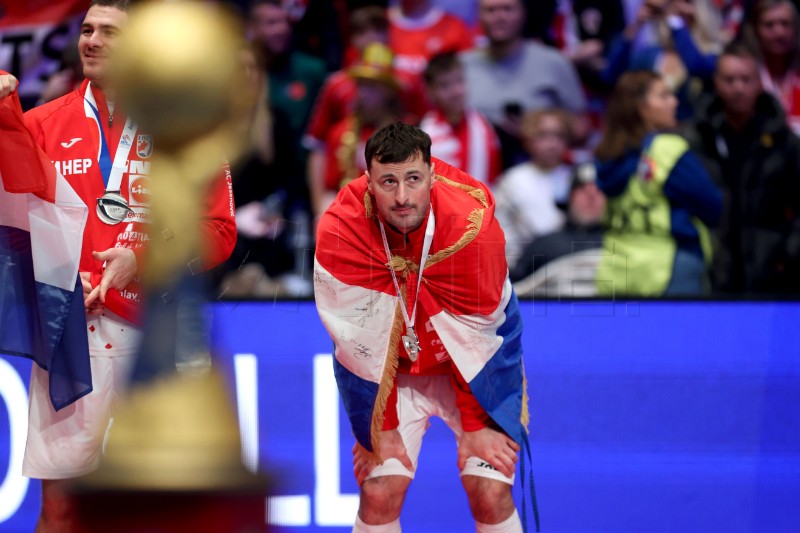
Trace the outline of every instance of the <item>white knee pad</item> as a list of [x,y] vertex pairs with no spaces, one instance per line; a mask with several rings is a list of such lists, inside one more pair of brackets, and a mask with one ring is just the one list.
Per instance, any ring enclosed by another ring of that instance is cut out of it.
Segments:
[[522,525],[517,510],[515,509],[511,516],[502,522],[497,524],[485,524],[476,522],[476,533],[522,533]]
[[370,525],[363,522],[357,514],[355,523],[351,533],[401,533],[401,528],[399,519],[386,524],[376,525]]

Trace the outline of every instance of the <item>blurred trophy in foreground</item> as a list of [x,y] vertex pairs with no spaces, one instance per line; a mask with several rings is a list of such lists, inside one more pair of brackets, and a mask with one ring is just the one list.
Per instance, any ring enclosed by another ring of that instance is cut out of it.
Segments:
[[267,480],[248,471],[242,464],[238,424],[228,388],[219,373],[211,369],[209,349],[205,337],[203,290],[197,273],[201,271],[208,241],[199,227],[211,185],[246,146],[240,124],[252,104],[242,92],[244,72],[239,59],[244,31],[225,10],[199,1],[148,2],[134,8],[113,56],[113,81],[119,104],[152,140],[150,191],[149,245],[141,278],[145,293],[143,345],[134,370],[130,391],[116,415],[100,470],[80,480],[76,492],[84,531],[146,532],[250,532],[266,530],[265,503]]

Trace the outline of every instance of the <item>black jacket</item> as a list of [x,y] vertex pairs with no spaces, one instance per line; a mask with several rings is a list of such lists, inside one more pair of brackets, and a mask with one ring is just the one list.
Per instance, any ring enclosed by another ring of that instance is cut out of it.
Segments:
[[777,101],[763,92],[757,101],[755,119],[738,135],[726,124],[722,102],[717,96],[710,97],[699,105],[694,123],[684,132],[691,146],[725,195],[725,204],[722,221],[714,233],[715,243],[712,283],[716,292],[739,294],[800,294],[800,143],[788,126],[784,114]]

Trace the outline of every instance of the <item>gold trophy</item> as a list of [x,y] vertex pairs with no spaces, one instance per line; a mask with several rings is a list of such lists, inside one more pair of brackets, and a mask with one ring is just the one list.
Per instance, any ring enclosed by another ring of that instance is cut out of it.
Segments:
[[[240,157],[246,144],[241,123],[253,105],[243,93],[244,73],[240,60],[244,32],[238,21],[218,6],[197,2],[148,2],[131,10],[127,27],[114,52],[112,81],[119,106],[138,124],[138,131],[151,135],[154,147],[151,162],[150,244],[145,257],[142,279],[149,302],[166,307],[181,303],[155,297],[193,277],[197,270],[192,266],[204,252],[198,225],[210,183],[219,177],[225,163]],[[221,376],[207,364],[193,365],[194,373],[175,372],[174,356],[170,362],[171,341],[149,331],[145,317],[145,344],[140,358],[153,357],[159,370],[150,380],[134,383],[114,419],[101,469],[79,481],[76,492],[86,531],[266,531],[266,479],[248,471],[242,464],[238,423],[230,394]],[[141,521],[146,506],[174,510],[174,516],[160,515]],[[195,357],[201,361],[211,360],[202,342]],[[216,519],[228,516],[224,530]],[[176,300],[182,297],[180,290],[174,293]]]

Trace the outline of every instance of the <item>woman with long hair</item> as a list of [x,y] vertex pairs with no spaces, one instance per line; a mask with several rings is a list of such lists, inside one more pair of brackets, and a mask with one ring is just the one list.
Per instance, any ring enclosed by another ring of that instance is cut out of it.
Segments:
[[765,90],[774,96],[781,104],[787,116],[787,120],[795,133],[800,135],[800,22],[796,5],[791,0],[757,0],[753,6],[743,30],[744,41],[759,61],[761,83]]
[[722,210],[722,195],[683,138],[670,132],[676,125],[677,100],[659,75],[650,71],[631,71],[621,77],[609,101],[606,125],[596,152],[599,186],[608,198],[605,217],[604,254],[597,275],[598,292],[602,295],[626,294],[640,296],[700,295],[707,292],[707,265],[710,260],[711,248],[707,227],[717,224]]

